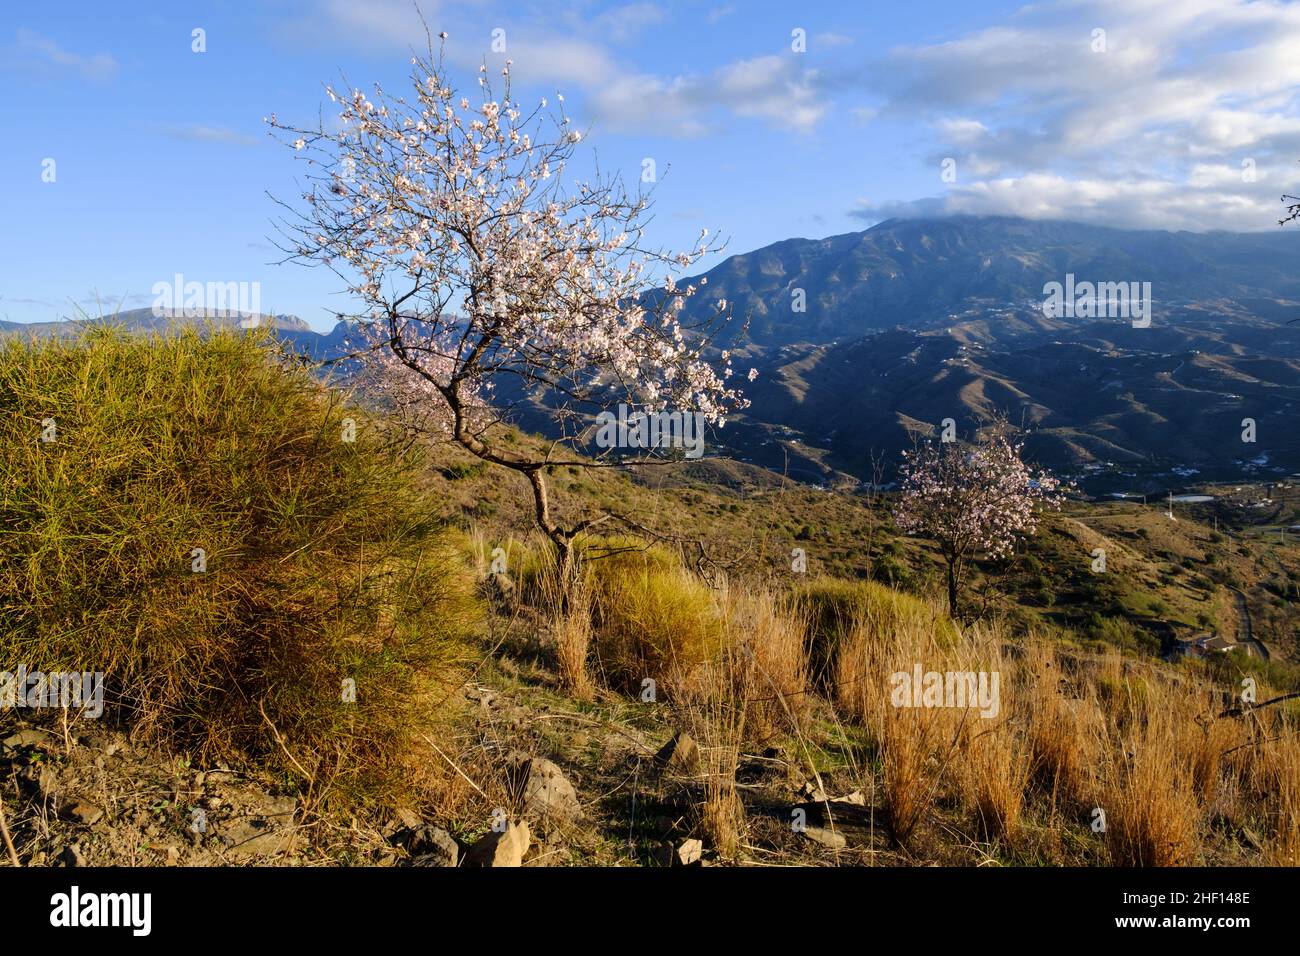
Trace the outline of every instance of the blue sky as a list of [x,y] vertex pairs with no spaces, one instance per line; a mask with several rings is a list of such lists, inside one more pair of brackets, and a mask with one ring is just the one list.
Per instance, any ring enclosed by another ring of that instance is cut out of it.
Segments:
[[[817,237],[861,229],[889,215],[992,213],[1075,219],[1126,228],[1275,229],[1281,192],[1300,191],[1300,10],[1293,4],[1228,0],[1073,0],[1032,5],[990,2],[676,0],[660,3],[421,0],[432,30],[446,30],[452,70],[472,90],[477,66],[512,59],[517,100],[562,94],[604,169],[636,181],[648,157],[660,172],[653,237],[671,248],[689,245],[704,226],[729,238],[729,254],[794,236]],[[293,153],[267,136],[263,116],[308,122],[327,105],[322,87],[344,73],[353,86],[402,89],[411,44],[422,40],[411,0],[276,0],[186,3],[8,2],[0,10],[0,74],[6,86],[6,147],[0,154],[0,319],[35,322],[105,306],[146,307],[153,284],[181,272],[189,280],[260,282],[263,311],[292,312],[324,331],[341,302],[338,278],[324,271],[274,263],[272,197],[296,201]],[[195,28],[206,31],[206,53],[192,52]],[[505,54],[489,49],[496,29],[504,30]],[[802,53],[792,49],[794,29],[807,37]],[[51,158],[55,181],[42,181]]]

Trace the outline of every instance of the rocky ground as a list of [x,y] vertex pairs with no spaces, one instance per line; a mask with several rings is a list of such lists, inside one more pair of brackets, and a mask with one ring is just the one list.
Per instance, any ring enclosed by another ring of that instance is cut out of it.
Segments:
[[[5,826],[23,866],[287,866],[347,864],[389,866],[713,865],[721,861],[699,835],[697,810],[705,792],[701,748],[688,734],[676,732],[663,708],[610,695],[582,705],[560,695],[553,675],[538,665],[506,658],[488,663],[465,685],[457,739],[444,741],[435,755],[463,772],[472,797],[451,819],[432,819],[406,810],[342,824],[308,812],[304,795],[279,791],[272,782],[221,766],[203,767],[132,743],[124,733],[101,722],[84,721],[63,733],[8,721],[0,741],[0,791]],[[809,755],[823,770],[776,742],[759,752],[741,754],[736,780],[748,816],[740,860],[807,864],[907,862],[907,856],[891,848],[861,789],[827,751]]]
[[[980,841],[948,781],[940,788],[928,821],[901,847],[888,831],[877,759],[855,731],[840,723],[827,703],[811,695],[800,733],[778,732],[741,748],[735,766],[736,792],[744,807],[737,846],[725,853],[710,843],[701,820],[717,741],[693,740],[675,706],[600,689],[587,701],[574,700],[560,688],[543,628],[516,621],[505,629],[452,697],[447,729],[429,743],[428,759],[442,767],[459,793],[416,809],[361,811],[352,819],[314,812],[310,796],[222,765],[203,766],[138,745],[105,721],[87,721],[51,730],[0,720],[0,815],[21,864],[35,866],[598,866],[767,865],[828,866],[1106,864],[1106,852],[1086,821],[1063,810],[1028,810],[1015,846]],[[1206,842],[1207,863],[1250,863],[1252,833],[1216,827]]]

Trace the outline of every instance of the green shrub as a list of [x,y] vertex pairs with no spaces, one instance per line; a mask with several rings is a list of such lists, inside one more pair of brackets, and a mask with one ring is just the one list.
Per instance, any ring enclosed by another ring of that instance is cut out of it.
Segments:
[[583,572],[590,592],[595,630],[593,643],[598,666],[610,686],[636,692],[647,677],[671,689],[698,664],[712,659],[723,645],[723,618],[714,594],[700,579],[685,569],[677,555],[659,546],[648,546],[634,539],[590,539],[584,543]]
[[885,554],[875,560],[870,569],[870,578],[897,589],[904,590],[913,586],[915,577],[909,567],[892,555]]
[[463,480],[477,478],[485,474],[487,470],[487,463],[483,461],[475,461],[473,462],[453,462],[444,469],[444,476],[451,480]]
[[833,672],[838,647],[847,639],[855,628],[864,626],[873,633],[886,634],[906,625],[917,624],[936,633],[943,644],[957,638],[957,629],[950,619],[921,600],[876,583],[830,578],[817,578],[798,588],[792,593],[792,600],[809,622],[808,633],[809,673],[824,685]]
[[[145,338],[100,329],[73,341],[6,339],[0,349],[0,668],[103,671],[110,714],[143,738],[234,763],[253,762],[352,796],[398,776],[439,682],[446,678],[479,614],[470,572],[427,519],[416,482],[417,454],[385,441],[383,431],[301,370],[275,364],[262,338],[229,331]],[[355,681],[356,703],[344,702],[345,680]],[[38,440],[49,419],[56,429],[54,442]],[[348,418],[355,424],[355,441],[344,441]]]

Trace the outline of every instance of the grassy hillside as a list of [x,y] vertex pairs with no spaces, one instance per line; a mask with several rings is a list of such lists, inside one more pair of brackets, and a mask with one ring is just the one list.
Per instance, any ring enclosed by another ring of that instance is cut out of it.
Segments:
[[[110,697],[101,722],[56,710],[0,712],[0,775],[17,853],[32,863],[89,854],[93,862],[425,862],[468,850],[476,861],[506,838],[493,824],[511,820],[524,865],[662,863],[697,838],[708,863],[1101,865],[1300,863],[1300,714],[1290,700],[1254,707],[1296,687],[1293,619],[1272,601],[1295,576],[1295,551],[1248,523],[1249,508],[1209,526],[1188,508],[1175,523],[1150,506],[1074,502],[1006,561],[981,563],[972,586],[982,618],[955,623],[936,602],[939,568],[930,543],[897,533],[887,499],[800,486],[740,463],[684,463],[626,475],[559,465],[550,473],[558,510],[569,517],[606,509],[632,516],[651,538],[586,538],[582,579],[563,610],[543,545],[532,532],[523,483],[440,445],[409,444],[343,395],[276,361],[256,337],[220,332],[145,339],[98,331],[75,341],[6,341],[0,359],[0,668],[104,670]],[[1273,654],[1267,662],[1239,651],[1165,664],[1157,655],[1166,639],[1212,630],[1236,636],[1244,609]],[[928,707],[895,684],[915,672],[996,676],[996,695]],[[206,807],[211,828],[195,835],[189,820]],[[1107,551],[1106,573],[1091,570],[1095,549]]]

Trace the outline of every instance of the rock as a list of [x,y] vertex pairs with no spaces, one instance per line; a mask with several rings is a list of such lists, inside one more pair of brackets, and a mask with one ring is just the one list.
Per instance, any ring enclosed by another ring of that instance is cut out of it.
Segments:
[[410,830],[404,842],[408,851],[415,860],[415,865],[434,867],[457,867],[461,851],[453,837],[445,829],[424,823]]
[[509,823],[504,831],[499,832],[493,831],[485,835],[470,848],[465,858],[465,867],[520,867],[530,844],[530,833],[526,822]]
[[832,800],[831,802],[836,803],[847,804],[859,806],[866,806],[866,800],[865,796],[860,789],[853,791],[847,795]]
[[261,856],[268,856],[288,848],[291,842],[291,836],[270,829],[256,821],[245,820],[234,824],[222,832],[223,840],[229,841],[228,854],[235,859],[244,859]]
[[72,799],[61,808],[60,814],[65,820],[82,825],[92,825],[100,820],[104,815],[104,810],[87,801],[76,799]]
[[683,866],[687,866],[699,862],[702,856],[703,845],[701,840],[692,838],[684,841],[677,849],[675,855],[677,862]]
[[66,846],[62,854],[61,859],[65,866],[70,867],[84,867],[87,865],[79,843]]
[[659,845],[655,851],[654,856],[659,865],[666,867],[677,867],[697,865],[701,863],[703,844],[701,840],[692,838],[684,840],[679,845],[673,842],[669,842]]
[[405,807],[400,807],[394,812],[399,825],[393,829],[404,827],[410,830],[414,830],[421,826],[421,821],[419,816]]
[[685,732],[677,732],[656,755],[656,761],[666,773],[682,776],[689,776],[698,773],[700,765],[700,756],[698,747],[693,739]]
[[844,835],[837,831],[815,826],[808,826],[802,832],[805,837],[825,847],[832,849],[842,849],[848,844]]
[[807,781],[799,791],[799,795],[810,801],[817,803],[822,803],[827,802],[828,798],[824,790],[812,781]]
[[38,788],[42,796],[48,799],[52,800],[56,797],[58,790],[58,779],[57,774],[53,767],[47,765],[42,768],[39,775],[38,784]]
[[47,731],[34,728],[27,728],[19,731],[3,740],[4,746],[11,749],[30,746],[47,746],[55,736]]
[[543,757],[528,758],[520,755],[516,759],[516,781],[523,781],[520,789],[524,811],[546,819],[575,820],[582,816],[582,809],[575,789],[555,763]]
[[282,818],[276,821],[287,824],[291,823],[298,806],[298,802],[296,798],[288,796],[271,799],[264,809],[265,816]]

